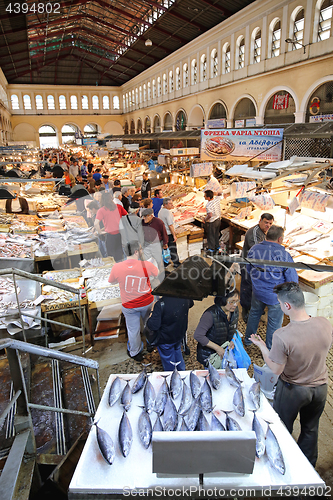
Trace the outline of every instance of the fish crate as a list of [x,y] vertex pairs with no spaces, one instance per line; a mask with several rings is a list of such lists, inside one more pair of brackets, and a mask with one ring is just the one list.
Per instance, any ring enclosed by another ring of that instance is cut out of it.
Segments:
[[[69,269],[50,271],[44,271],[42,274],[44,278],[52,280],[63,283],[72,283],[77,282],[78,278],[82,277],[81,269],[79,268],[71,268],[73,269]],[[72,276],[64,279],[57,279],[57,276],[66,276],[66,274],[69,276],[73,275]]]
[[93,242],[88,242],[90,243],[83,243],[76,245],[74,245],[74,250],[70,251],[67,252],[68,256],[73,256],[83,254],[98,253],[99,249],[97,243]]
[[[89,310],[95,309],[99,309],[105,306],[112,304],[121,303],[120,291],[118,285],[109,285],[109,287],[94,289],[87,291],[88,307]],[[114,289],[114,293],[117,295],[119,289],[119,296],[107,298],[100,300],[96,300],[96,295],[98,294],[102,295],[107,292],[108,289]]]
[[[41,303],[41,311],[44,312],[59,311],[65,309],[69,309],[74,308],[79,306],[79,302],[77,294],[72,294],[73,298],[65,301],[61,302],[56,297],[54,300],[50,300]],[[65,283],[74,288],[79,289],[80,285],[79,284],[79,280],[72,280],[71,284]],[[88,301],[87,297],[83,297],[80,301],[81,306],[87,305]],[[42,284],[42,295],[48,295],[45,289],[46,285]],[[51,295],[57,291],[61,292],[61,289],[57,289],[54,291],[50,291]],[[77,286],[73,285],[77,284]],[[67,293],[69,292],[64,292]]]

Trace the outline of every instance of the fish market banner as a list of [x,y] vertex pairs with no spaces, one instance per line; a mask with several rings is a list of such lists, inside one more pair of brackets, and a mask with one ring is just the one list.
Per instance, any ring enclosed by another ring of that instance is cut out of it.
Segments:
[[269,129],[254,129],[230,129],[208,130],[206,129],[201,131],[201,160],[248,160],[255,157],[259,160],[266,161],[280,161],[282,156],[282,151],[283,129],[279,128]]

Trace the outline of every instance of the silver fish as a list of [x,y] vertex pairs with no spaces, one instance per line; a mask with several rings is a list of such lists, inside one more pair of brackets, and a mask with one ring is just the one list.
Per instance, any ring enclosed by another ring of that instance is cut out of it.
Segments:
[[199,416],[196,428],[196,430],[201,431],[211,431],[210,426],[202,410],[201,409]]
[[225,368],[225,372],[228,382],[232,385],[236,387],[238,387],[241,385],[241,381],[237,378],[232,369],[233,368],[230,368],[228,364],[227,364]]
[[254,414],[252,424],[252,430],[255,432],[256,436],[256,455],[259,459],[264,454],[265,450],[265,434],[263,429],[257,417],[256,416],[256,411],[254,411]]
[[266,454],[271,465],[279,472],[283,475],[285,474],[285,465],[282,453],[278,442],[274,434],[268,425],[268,430],[266,436]]
[[126,411],[124,411],[120,422],[118,434],[119,443],[120,449],[124,457],[127,457],[130,451],[133,439],[133,437],[132,428],[128,417],[126,413]]
[[213,409],[212,400],[212,393],[211,388],[207,381],[206,377],[205,380],[203,384],[201,389],[200,400],[200,404],[202,409],[210,413]]
[[189,430],[185,422],[184,418],[183,416],[182,420],[179,430],[179,431],[184,432],[182,431],[187,431],[185,432],[189,431]]
[[224,431],[226,430],[224,426],[216,416],[214,413],[212,413],[211,418],[211,430],[214,431]]
[[156,397],[154,388],[150,381],[147,379],[144,389],[144,403],[147,413],[151,413],[154,410],[155,406],[155,401]]
[[189,412],[192,402],[192,395],[191,390],[187,385],[183,379],[183,388],[181,402],[178,411],[179,414],[183,416],[187,414]]
[[256,382],[250,387],[249,392],[250,396],[255,408],[255,410],[258,410],[260,407],[260,383],[258,382]]
[[116,403],[120,396],[122,391],[121,390],[121,381],[119,377],[116,377],[113,381],[110,388],[109,399],[109,405],[112,406]]
[[99,447],[99,448],[104,459],[105,459],[111,466],[113,462],[115,457],[115,447],[113,441],[111,437],[106,431],[102,429],[95,422],[97,436],[97,440]]
[[185,422],[189,430],[190,431],[194,431],[196,427],[197,423],[200,413],[201,409],[200,404],[200,396],[198,396],[193,402],[189,411],[185,418]]
[[148,414],[145,409],[144,407],[143,410],[140,415],[138,422],[139,437],[144,447],[145,447],[147,450],[150,445],[152,437],[152,427],[149,415]]
[[176,363],[172,362],[171,362],[175,367],[172,373],[170,383],[171,396],[174,400],[178,397],[182,390],[182,379],[177,369],[178,364],[180,364],[180,361]]
[[176,408],[174,403],[171,398],[169,394],[168,393],[167,401],[165,406],[163,418],[164,426],[163,425],[164,431],[172,431],[176,430],[178,423],[178,416]]
[[163,431],[163,426],[161,421],[160,416],[157,416],[153,429],[153,432],[159,431]]
[[132,387],[132,394],[134,394],[140,391],[143,387],[145,383],[147,378],[146,367],[150,365],[148,363],[146,366],[145,364],[143,369],[139,374],[137,378],[136,378]]
[[193,398],[197,398],[199,395],[201,391],[201,384],[200,380],[196,374],[192,371],[190,373],[190,386]]
[[245,413],[245,407],[243,394],[241,386],[239,386],[236,390],[233,397],[233,403],[236,413],[242,417],[244,417]]
[[129,384],[129,380],[125,381],[127,382],[125,387],[122,392],[121,397],[121,405],[123,405],[124,410],[127,411],[129,410],[131,405],[132,399],[132,393],[131,388]]
[[231,412],[229,411],[224,411],[224,412],[226,415],[226,429],[229,431],[242,431],[241,427],[240,426],[237,421],[228,415]]
[[[164,410],[167,399],[168,393],[169,392],[168,387],[166,380],[165,378],[158,392],[155,400],[154,411],[160,416],[162,415]],[[162,376],[165,377],[167,376]]]
[[208,366],[209,376],[210,382],[213,388],[213,389],[218,390],[221,384],[221,380],[220,375],[217,369],[208,361]]

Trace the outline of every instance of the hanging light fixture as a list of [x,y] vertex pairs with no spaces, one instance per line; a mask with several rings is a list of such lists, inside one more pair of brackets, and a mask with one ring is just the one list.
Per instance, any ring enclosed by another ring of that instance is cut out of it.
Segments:
[[152,42],[149,38],[145,41],[145,46],[150,47],[151,47],[153,43]]

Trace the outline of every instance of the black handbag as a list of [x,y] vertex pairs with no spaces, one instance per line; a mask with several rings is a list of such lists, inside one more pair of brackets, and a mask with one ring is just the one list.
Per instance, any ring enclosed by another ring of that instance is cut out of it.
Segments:
[[[148,344],[152,346],[156,346],[159,344],[160,336],[160,332],[159,330],[155,331],[148,328],[147,323],[144,328],[143,333],[145,335],[147,343]],[[161,316],[163,315],[164,303],[165,302],[161,301]]]

